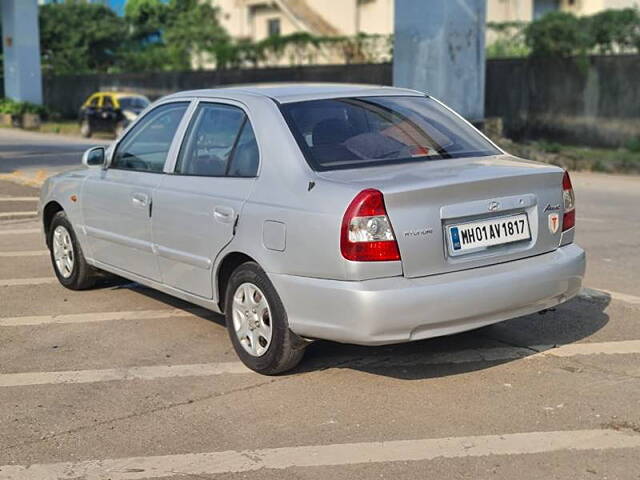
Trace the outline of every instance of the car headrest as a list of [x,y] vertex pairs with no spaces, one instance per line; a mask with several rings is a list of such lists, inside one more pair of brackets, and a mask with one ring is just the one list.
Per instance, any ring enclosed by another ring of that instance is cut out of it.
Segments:
[[337,117],[323,120],[314,126],[312,133],[312,141],[314,146],[325,145],[340,144],[350,137],[350,124],[345,120]]

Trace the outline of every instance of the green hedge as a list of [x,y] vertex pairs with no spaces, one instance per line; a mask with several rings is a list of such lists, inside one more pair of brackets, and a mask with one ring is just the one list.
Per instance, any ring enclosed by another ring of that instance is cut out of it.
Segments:
[[42,116],[46,116],[47,112],[46,107],[28,102],[21,102],[8,98],[0,98],[0,114],[18,115],[29,114],[38,114]]
[[487,27],[495,33],[496,40],[487,47],[488,57],[517,56],[560,57],[583,56],[594,53],[609,54],[640,53],[640,10],[636,8],[609,9],[590,16],[577,16],[571,13],[559,11],[549,13],[541,18],[529,23],[515,22],[489,23]]

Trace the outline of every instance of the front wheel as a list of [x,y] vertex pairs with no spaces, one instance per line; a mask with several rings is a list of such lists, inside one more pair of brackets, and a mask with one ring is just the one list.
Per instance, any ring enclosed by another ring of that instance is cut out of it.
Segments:
[[289,330],[287,317],[284,307],[275,289],[262,269],[255,262],[248,262],[239,266],[232,274],[227,285],[225,307],[226,322],[229,335],[237,355],[248,368],[265,375],[275,375],[294,368],[301,360],[304,354],[305,342]]
[[94,286],[98,276],[96,271],[86,261],[73,229],[65,213],[61,210],[53,218],[49,227],[48,234],[48,243],[50,250],[51,259],[55,273],[60,283],[67,288],[74,290],[81,290],[90,288]]
[[80,127],[80,131],[81,135],[85,138],[90,138],[92,135],[92,129],[89,120],[86,118],[82,120]]

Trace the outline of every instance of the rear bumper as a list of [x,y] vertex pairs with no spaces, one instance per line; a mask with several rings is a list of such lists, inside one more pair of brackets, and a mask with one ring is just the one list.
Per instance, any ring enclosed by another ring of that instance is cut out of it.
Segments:
[[398,343],[451,334],[476,328],[549,308],[563,302],[576,295],[581,287],[586,265],[585,253],[579,246],[571,244],[546,254],[496,265],[457,272],[413,279],[396,277],[355,282],[330,280],[275,274],[269,274],[287,310],[291,330],[300,336],[366,345],[376,345]]

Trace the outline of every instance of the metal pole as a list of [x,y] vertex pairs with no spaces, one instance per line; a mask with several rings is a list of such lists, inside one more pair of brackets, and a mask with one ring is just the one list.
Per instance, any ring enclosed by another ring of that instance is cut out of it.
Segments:
[[484,118],[486,0],[396,0],[394,61],[393,72],[395,86],[412,88],[429,94],[441,100],[469,120],[480,121]]
[[20,101],[27,101],[38,104],[42,104],[42,80],[41,73],[37,0],[1,0],[4,73],[4,82],[5,96]]

